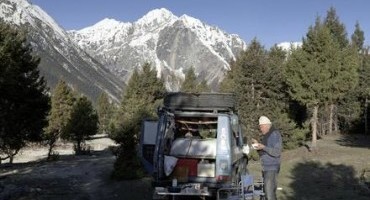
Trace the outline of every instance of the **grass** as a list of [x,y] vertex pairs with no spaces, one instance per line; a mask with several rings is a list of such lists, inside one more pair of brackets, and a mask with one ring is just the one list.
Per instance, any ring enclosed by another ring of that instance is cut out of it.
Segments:
[[[345,199],[353,199],[362,200],[369,199],[370,194],[369,189],[363,186],[360,180],[361,172],[365,169],[370,167],[370,136],[356,135],[342,135],[337,134],[325,136],[317,142],[318,152],[310,152],[304,147],[293,150],[283,152],[282,157],[282,165],[278,180],[278,188],[282,188],[277,193],[279,200],[306,200]],[[261,176],[261,164],[257,161],[251,161],[249,164],[250,173],[256,176]]]

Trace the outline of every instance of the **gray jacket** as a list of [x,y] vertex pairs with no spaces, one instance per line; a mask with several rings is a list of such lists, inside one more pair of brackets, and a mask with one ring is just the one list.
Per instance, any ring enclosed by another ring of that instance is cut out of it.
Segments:
[[272,127],[271,127],[268,133],[267,133],[263,136],[262,143],[262,144],[266,145],[264,149],[260,151],[260,155],[263,171],[268,171],[275,170],[279,171],[280,169],[280,160],[282,148],[282,140],[280,132]]

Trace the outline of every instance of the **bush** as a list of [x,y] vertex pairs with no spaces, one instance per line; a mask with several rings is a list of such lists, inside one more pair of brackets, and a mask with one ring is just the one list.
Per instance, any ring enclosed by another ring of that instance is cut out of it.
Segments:
[[114,169],[111,175],[112,179],[121,180],[126,180],[139,179],[143,177],[144,177],[145,173],[144,174],[143,168],[140,161],[137,157],[136,154],[132,155],[125,154],[122,150],[123,149],[120,149],[116,160],[114,164]]

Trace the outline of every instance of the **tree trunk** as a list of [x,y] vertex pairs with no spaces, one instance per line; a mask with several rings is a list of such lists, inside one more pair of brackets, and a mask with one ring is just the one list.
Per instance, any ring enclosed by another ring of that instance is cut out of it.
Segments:
[[76,150],[77,150],[76,154],[79,155],[81,154],[81,141],[79,140],[77,140],[77,145]]
[[330,104],[330,108],[329,121],[329,130],[328,130],[329,132],[327,133],[332,134],[333,130],[333,126],[334,120],[333,121],[334,111],[334,104]]
[[339,133],[339,126],[338,122],[339,124],[338,115],[338,110],[336,105],[334,105],[334,133]]
[[312,131],[312,142],[311,146],[312,150],[316,150],[317,146],[317,126],[318,114],[318,110],[319,106],[317,105],[315,105],[313,109],[313,113],[311,121]]
[[48,155],[47,160],[50,160],[53,150],[53,149],[55,146],[56,138],[51,138],[48,143],[49,147],[48,151]]
[[365,105],[365,133],[367,136],[368,130],[368,122],[367,118],[369,117],[367,117],[368,111],[368,99],[366,96]]

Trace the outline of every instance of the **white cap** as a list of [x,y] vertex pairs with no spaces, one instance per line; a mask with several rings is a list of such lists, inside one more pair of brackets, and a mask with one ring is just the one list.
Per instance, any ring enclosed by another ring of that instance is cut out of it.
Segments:
[[270,119],[265,116],[261,116],[259,119],[259,125],[266,124],[271,124],[271,121],[269,120]]

